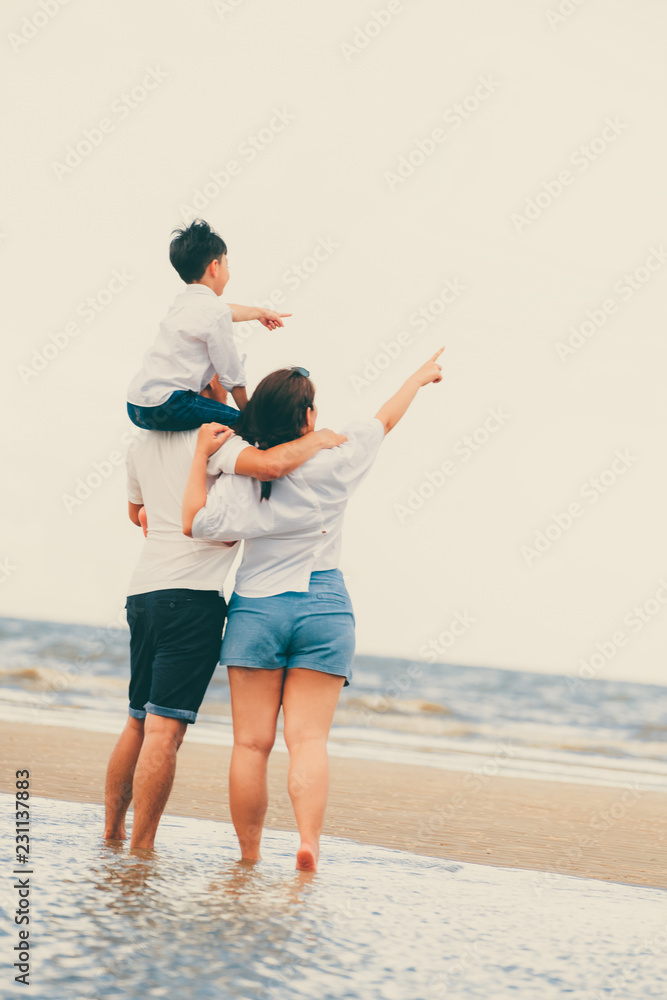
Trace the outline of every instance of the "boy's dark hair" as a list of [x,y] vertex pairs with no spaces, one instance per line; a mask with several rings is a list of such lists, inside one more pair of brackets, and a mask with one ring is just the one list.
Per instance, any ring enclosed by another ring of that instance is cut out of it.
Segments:
[[173,230],[169,251],[170,261],[184,282],[189,284],[201,279],[212,260],[221,258],[228,251],[225,242],[204,220],[195,219],[189,226]]
[[[257,386],[234,429],[235,433],[253,445],[262,450],[299,438],[306,421],[307,410],[313,407],[315,392],[314,384],[294,367],[275,371],[266,376]],[[261,499],[270,498],[272,482],[262,482]]]

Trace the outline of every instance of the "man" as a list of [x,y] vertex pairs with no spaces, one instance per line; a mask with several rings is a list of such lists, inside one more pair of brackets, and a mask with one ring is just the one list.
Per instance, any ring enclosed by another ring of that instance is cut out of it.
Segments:
[[[130,584],[127,602],[131,666],[129,718],[108,763],[105,792],[105,840],[126,839],[125,815],[133,798],[134,808],[131,848],[151,849],[174,779],[177,753],[188,726],[193,723],[218,660],[226,607],[221,588],[235,558],[234,544],[198,541],[184,536],[181,524],[181,502],[196,445],[197,430],[178,432],[142,431],[130,446],[127,456],[129,515],[133,523],[141,527],[145,508],[148,535]],[[335,447],[346,439],[326,429],[265,451],[247,447],[237,471],[263,481],[280,478],[297,468],[322,448]],[[223,392],[216,381],[204,393],[215,399]],[[250,491],[247,502],[257,503]]]

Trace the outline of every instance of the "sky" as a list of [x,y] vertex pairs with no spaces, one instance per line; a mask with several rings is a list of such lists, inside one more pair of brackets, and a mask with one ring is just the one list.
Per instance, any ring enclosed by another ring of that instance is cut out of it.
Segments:
[[257,324],[238,330],[252,388],[267,372],[289,363],[307,366],[316,385],[321,427],[368,417],[438,348],[444,345],[442,384],[426,387],[383,446],[376,466],[348,507],[342,567],[356,610],[358,652],[601,678],[663,683],[667,611],[664,310],[667,287],[667,236],[664,43],[667,9],[657,0],[571,3],[567,0],[379,0],[375,3],[248,0],[140,5],[123,0],[6,0],[2,12],[5,158],[0,243],[5,310],[2,372],[3,464],[0,613],[7,616],[108,625],[122,622],[125,590],[144,539],[127,518],[122,455],[128,440],[125,391],[181,283],[168,261],[169,234],[176,225],[202,216],[223,235],[229,249],[228,302],[273,304],[294,315],[274,334]]

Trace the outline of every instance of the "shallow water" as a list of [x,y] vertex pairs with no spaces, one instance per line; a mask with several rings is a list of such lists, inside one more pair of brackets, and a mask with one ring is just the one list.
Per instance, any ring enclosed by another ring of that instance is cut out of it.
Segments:
[[[441,998],[550,1000],[566,996],[579,1000],[636,1000],[667,995],[667,896],[664,891],[535,872],[442,861],[333,838],[323,839],[323,860],[316,876],[294,873],[295,834],[268,831],[265,836],[262,863],[249,867],[236,861],[236,843],[231,825],[206,820],[164,817],[155,854],[145,857],[132,856],[126,846],[105,846],[100,839],[102,812],[100,806],[33,798],[31,806],[34,851],[31,939],[35,946],[30,989],[15,984],[4,995],[28,995],[39,1000],[129,998],[219,998],[234,1000],[343,1000],[437,1000]],[[3,919],[0,940],[4,959],[15,943],[12,922]],[[12,911],[15,905],[9,879],[3,879],[3,905]],[[3,826],[9,828],[12,797],[1,795]],[[3,873],[12,872],[7,840],[3,838]]]

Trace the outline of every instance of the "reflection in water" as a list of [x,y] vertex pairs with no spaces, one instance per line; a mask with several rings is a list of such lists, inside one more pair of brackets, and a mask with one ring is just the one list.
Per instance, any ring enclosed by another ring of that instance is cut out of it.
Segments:
[[[80,907],[82,915],[88,918],[97,943],[96,997],[101,997],[112,982],[130,982],[137,964],[141,978],[160,982],[177,967],[176,982],[182,985],[184,977],[198,979],[205,965],[206,977],[226,986],[230,996],[261,998],[280,995],[274,991],[293,982],[304,960],[304,951],[319,945],[319,960],[335,961],[335,954],[329,955],[325,936],[340,914],[334,909],[328,916],[309,903],[315,877],[312,873],[268,871],[262,863],[232,860],[211,871],[191,860],[180,860],[177,868],[172,852],[132,852],[117,842],[101,845],[84,883]],[[196,946],[180,951],[175,962],[173,951],[178,942],[196,942]],[[249,974],[255,981],[252,994],[246,991]],[[104,947],[104,942],[114,942],[114,948]]]
[[37,1000],[102,1000],[109,998],[215,998],[219,1000],[437,1000],[458,997],[470,1000],[541,999],[603,995],[631,968],[633,1000],[667,994],[664,946],[647,951],[647,941],[664,942],[664,892],[526,871],[453,863],[326,838],[325,861],[317,874],[293,872],[292,835],[268,830],[263,846],[265,860],[255,864],[235,861],[236,841],[231,825],[166,816],[161,826],[159,850],[138,853],[100,840],[102,807],[35,798],[32,803],[39,883],[32,934],[40,949],[35,952],[30,993]]

